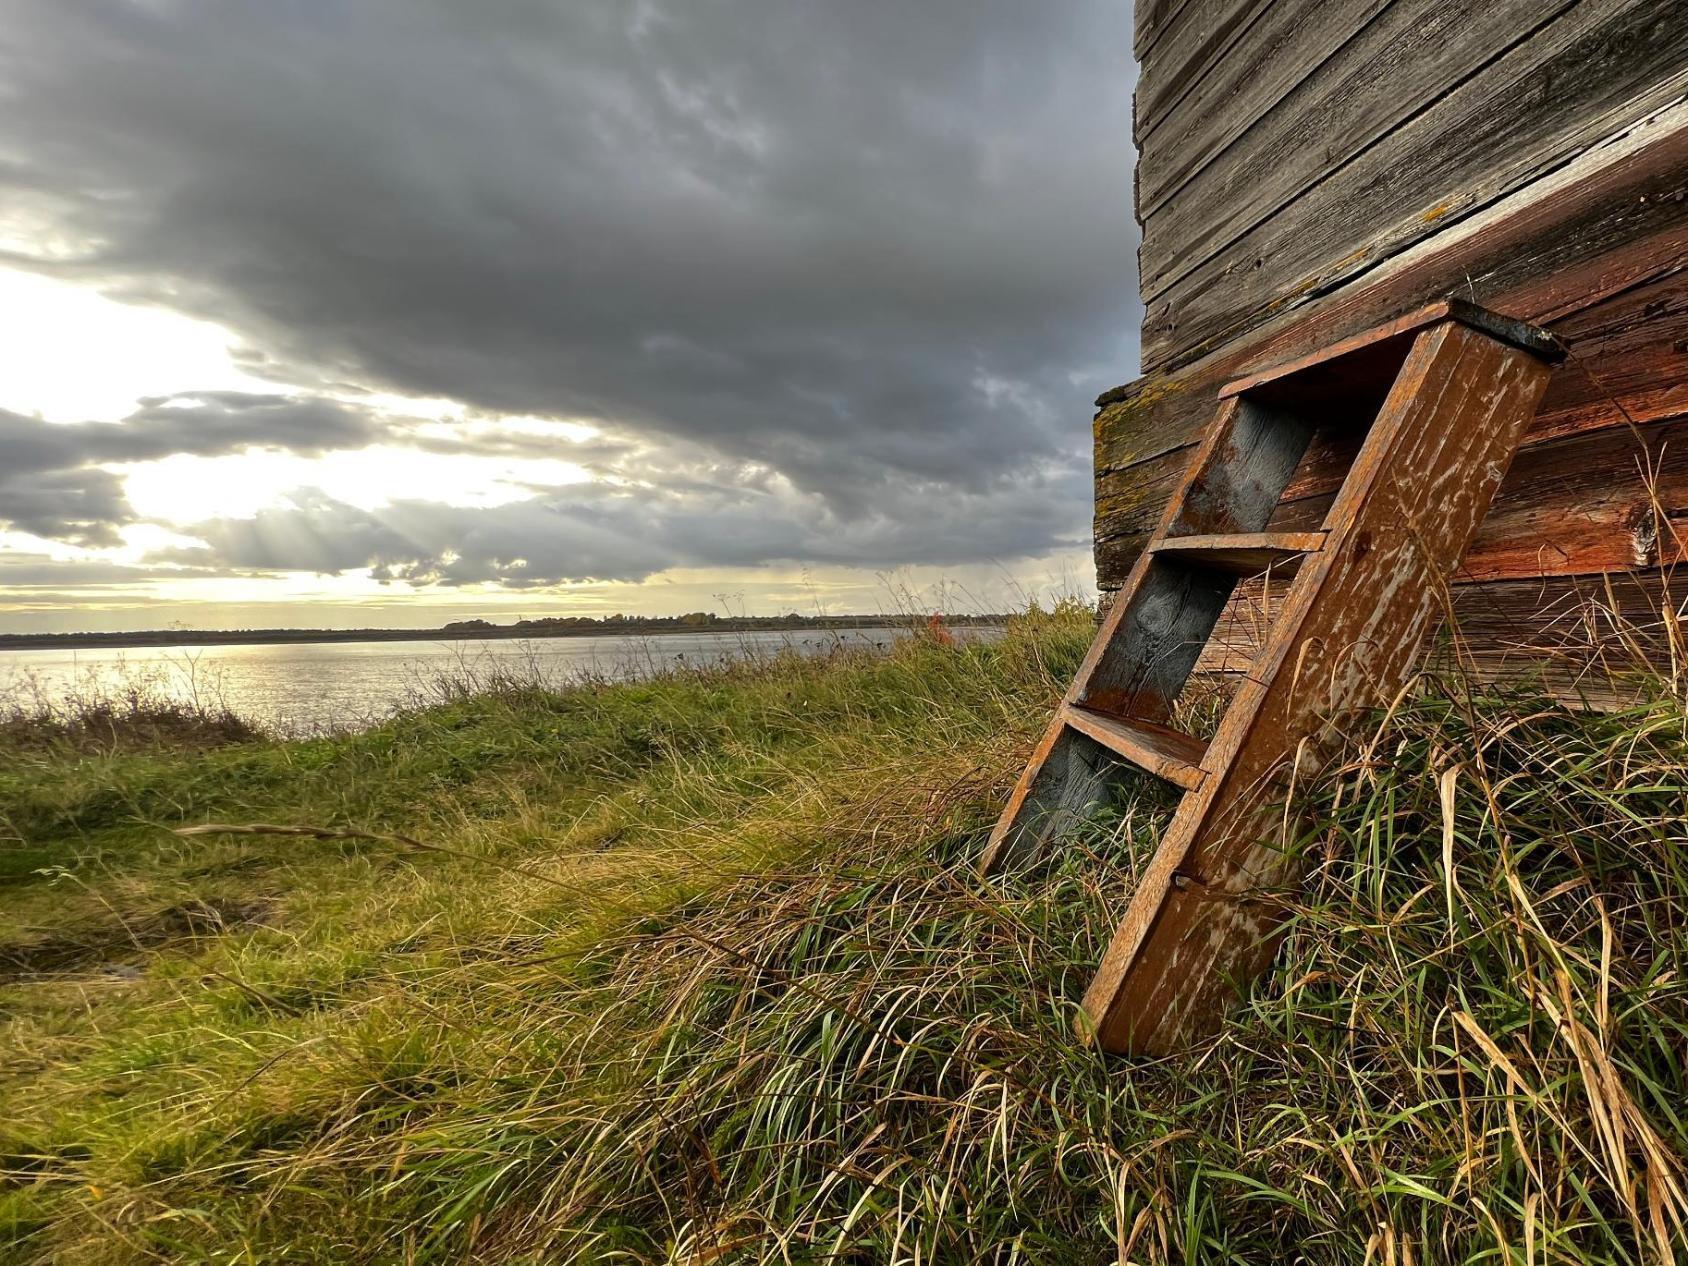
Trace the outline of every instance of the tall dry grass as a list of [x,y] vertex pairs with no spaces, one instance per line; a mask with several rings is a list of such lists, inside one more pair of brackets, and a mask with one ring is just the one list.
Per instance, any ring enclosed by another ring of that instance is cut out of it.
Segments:
[[[1631,680],[1629,708],[1581,715],[1531,692],[1476,690],[1456,675],[1427,675],[1296,800],[1283,844],[1306,855],[1308,883],[1278,895],[1290,927],[1278,964],[1218,1037],[1163,1061],[1105,1059],[1071,1040],[1073,1007],[1165,819],[1164,796],[1126,796],[1045,869],[987,888],[972,873],[979,840],[1091,628],[1070,612],[1025,622],[994,648],[911,645],[891,655],[561,696],[517,692],[452,701],[364,738],[289,746],[271,801],[204,795],[153,825],[270,820],[355,828],[380,838],[309,843],[338,853],[306,874],[312,900],[276,908],[273,925],[149,959],[129,1001],[146,1020],[127,1029],[96,1001],[55,1040],[28,1033],[47,1066],[10,1084],[33,1096],[1,1131],[18,1259],[610,1262],[1668,1262],[1683,1259],[1688,1121],[1688,716],[1669,679]],[[443,770],[457,778],[423,812],[389,799],[364,817],[320,810],[348,800],[296,794],[309,766],[315,791],[382,778],[424,799]],[[283,839],[191,836],[172,847],[238,864],[294,845]],[[534,817],[545,796],[568,805],[562,816]]]

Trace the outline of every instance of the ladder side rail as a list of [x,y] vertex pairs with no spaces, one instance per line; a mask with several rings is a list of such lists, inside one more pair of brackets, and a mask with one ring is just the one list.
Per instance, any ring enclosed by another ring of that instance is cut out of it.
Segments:
[[1108,1050],[1162,1054],[1211,1029],[1242,983],[1266,967],[1275,948],[1280,910],[1258,895],[1297,876],[1297,861],[1273,840],[1265,815],[1283,794],[1292,765],[1313,766],[1353,711],[1388,699],[1407,679],[1425,633],[1439,610],[1437,593],[1474,535],[1546,386],[1549,369],[1538,359],[1465,326],[1445,322],[1420,334],[1326,519],[1327,547],[1306,560],[1275,625],[1202,762],[1209,775],[1175,815],[1084,998],[1095,1039]]
[[[1282,660],[1343,549],[1342,518],[1334,501],[1324,520],[1325,548],[1299,574],[1284,594],[1276,620],[1241,682],[1208,750],[1207,768],[1214,774],[1197,794],[1186,798],[1149,861],[1121,921],[1086,992],[1083,1005],[1098,1041],[1107,1049],[1141,1049],[1154,1035],[1136,1031],[1135,1020],[1142,1006],[1135,994],[1147,972],[1142,961],[1155,955],[1146,945],[1163,917],[1175,915],[1188,901],[1197,877],[1184,870],[1188,856],[1213,807],[1231,788],[1230,771],[1254,728],[1255,717]],[[1392,442],[1430,373],[1434,357],[1428,342],[1419,339],[1412,348],[1384,406],[1362,443],[1361,451],[1383,449]],[[1358,454],[1335,500],[1341,501],[1360,463]]]
[[[1235,587],[1236,578],[1155,560],[1152,548],[1145,548],[1097,633],[1063,701],[1156,723],[1170,719],[1176,698]],[[1313,422],[1235,398],[1224,401],[1164,510],[1149,546],[1175,531],[1188,535],[1262,531],[1312,438]],[[1067,725],[1063,708],[1058,711],[1022,773],[989,840],[979,866],[982,875],[1036,861],[1057,836],[1088,818],[1120,784],[1139,776],[1101,744]]]
[[[1024,866],[1036,861],[1054,838],[1078,824],[1110,794],[1108,766],[1113,756],[1094,740],[1072,732],[1062,716],[1066,705],[1078,703],[1106,649],[1119,638],[1119,630],[1137,594],[1142,590],[1153,559],[1146,547],[1116,596],[1056,712],[1020,776],[982,854],[978,872],[986,877],[1008,866]],[[1234,400],[1223,403],[1213,424],[1198,446],[1162,514],[1151,540],[1159,538],[1181,516],[1186,492],[1227,443],[1242,403]]]
[[1313,419],[1238,397],[1222,406],[1224,424],[1169,504],[1133,575],[1136,585],[1123,597],[1122,618],[1112,638],[1098,638],[1076,680],[1069,701],[1143,721],[1169,721],[1177,698],[1235,589],[1237,578],[1159,553],[1160,546],[1183,537],[1253,534],[1263,532],[1308,447],[1316,426]]

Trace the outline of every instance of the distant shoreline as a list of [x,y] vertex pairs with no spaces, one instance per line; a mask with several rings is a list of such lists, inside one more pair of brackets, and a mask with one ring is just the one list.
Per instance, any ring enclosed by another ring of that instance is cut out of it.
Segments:
[[[447,642],[714,633],[719,634],[771,631],[843,631],[924,623],[924,617],[882,616],[841,616],[802,618],[721,618],[702,623],[683,623],[679,618],[633,619],[578,625],[559,625],[536,622],[513,625],[450,625],[429,629],[360,628],[356,629],[163,630],[21,634],[0,634],[0,651],[15,650],[164,648],[224,645],[296,645],[368,642]],[[996,626],[1007,622],[1007,615],[944,615],[944,624],[955,627]]]

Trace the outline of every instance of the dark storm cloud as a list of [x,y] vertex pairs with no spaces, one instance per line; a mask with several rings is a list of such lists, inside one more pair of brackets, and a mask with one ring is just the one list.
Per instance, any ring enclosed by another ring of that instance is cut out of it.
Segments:
[[[153,0],[95,5],[13,0],[0,36],[0,189],[15,220],[53,226],[53,250],[29,265],[228,323],[251,341],[265,370],[291,382],[357,382],[507,412],[583,418],[653,445],[670,443],[783,476],[834,531],[798,531],[797,544],[870,562],[1024,556],[1084,534],[1090,396],[1133,371],[1136,317],[1129,196],[1129,10],[1118,0],[1039,5],[1019,0],[502,0],[362,0],[353,6],[257,0]],[[611,504],[595,491],[548,494],[542,508],[429,516],[429,529],[489,540],[461,556],[534,558],[556,534],[593,562],[546,562],[545,574],[645,574],[665,563],[768,556],[759,523],[731,519],[612,548],[597,531],[638,530],[693,494],[658,488]],[[89,474],[69,523],[98,522],[112,491]],[[311,503],[286,513],[346,525],[333,507]],[[1068,498],[1051,511],[1027,504],[1029,489]],[[404,558],[369,531],[369,558]]]
[[103,467],[155,460],[180,453],[213,457],[256,447],[282,449],[306,455],[365,446],[391,431],[391,424],[366,411],[332,401],[230,392],[214,392],[143,400],[139,409],[122,423],[51,424],[0,409],[0,525],[92,547],[118,543],[116,528],[136,518],[124,496],[121,478]]

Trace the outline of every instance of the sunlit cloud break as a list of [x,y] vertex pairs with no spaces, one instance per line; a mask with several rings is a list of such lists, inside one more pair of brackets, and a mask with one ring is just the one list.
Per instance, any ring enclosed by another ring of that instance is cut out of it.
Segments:
[[1090,398],[1134,372],[1136,320],[1129,187],[1129,66],[1114,7],[1083,3],[1047,11],[999,0],[881,8],[783,0],[493,7],[387,0],[350,7],[201,2],[86,8],[18,0],[0,36],[8,109],[0,115],[0,299],[16,366],[0,374],[0,628],[71,627],[142,619],[152,602],[232,600],[226,618],[250,622],[254,604],[275,603],[272,623],[314,623],[311,606],[413,600],[418,622],[446,603],[593,605],[690,610],[713,575],[753,610],[789,609],[795,584],[860,601],[888,568],[934,578],[1083,576],[1088,565]]

